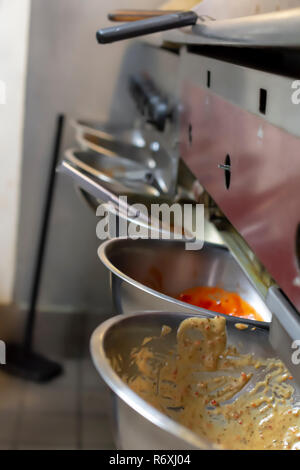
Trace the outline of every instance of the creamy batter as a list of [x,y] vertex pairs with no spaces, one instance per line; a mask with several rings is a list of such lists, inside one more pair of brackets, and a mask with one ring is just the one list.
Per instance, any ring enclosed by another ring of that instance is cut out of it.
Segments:
[[[150,344],[158,338],[146,338],[142,346],[133,350],[131,355],[132,363],[136,365],[138,373],[129,379],[124,377],[131,389],[156,408],[186,427],[222,448],[231,449],[300,449],[300,409],[294,406],[294,389],[291,382],[292,378],[282,362],[276,359],[259,360],[251,355],[240,355],[235,348],[226,346],[226,322],[223,317],[205,318],[188,318],[181,323],[177,332],[177,344],[175,349],[165,354],[155,354]],[[170,333],[170,329],[164,326],[159,341],[164,341],[165,335]]]

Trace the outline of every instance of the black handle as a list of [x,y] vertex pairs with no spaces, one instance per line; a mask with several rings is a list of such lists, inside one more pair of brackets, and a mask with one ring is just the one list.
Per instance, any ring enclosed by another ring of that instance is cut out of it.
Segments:
[[129,87],[131,94],[134,99],[139,110],[149,123],[155,126],[159,131],[163,131],[165,127],[166,121],[171,115],[171,110],[167,98],[162,95],[156,87],[154,83],[149,76],[140,74],[130,77]]
[[192,10],[187,12],[183,12],[157,17],[147,19],[123,24],[123,25],[100,29],[96,32],[97,41],[102,44],[112,43],[118,41],[154,33],[186,26],[193,25],[197,22],[198,16]]

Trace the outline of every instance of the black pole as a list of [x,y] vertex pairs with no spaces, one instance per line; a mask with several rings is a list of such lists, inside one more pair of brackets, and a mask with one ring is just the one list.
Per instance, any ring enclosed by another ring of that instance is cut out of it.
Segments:
[[61,113],[57,118],[55,137],[46,191],[46,197],[39,236],[38,245],[33,273],[29,308],[25,324],[23,341],[21,345],[17,344],[8,344],[6,350],[7,363],[3,370],[14,375],[30,380],[38,382],[44,382],[48,381],[62,373],[62,369],[61,365],[33,352],[33,347],[34,331],[36,319],[36,309],[40,288],[41,279],[44,262],[48,231],[56,182],[56,169],[58,162],[60,151],[61,142],[65,118]]
[[57,116],[56,131],[52,155],[51,164],[47,186],[46,193],[45,207],[44,207],[41,226],[37,252],[34,269],[33,276],[28,314],[25,325],[24,344],[24,350],[26,354],[32,351],[34,329],[36,317],[36,307],[40,289],[41,277],[42,272],[48,233],[48,229],[49,225],[52,207],[53,197],[56,181],[56,169],[58,162],[60,150],[61,140],[64,124],[64,115],[61,114]]

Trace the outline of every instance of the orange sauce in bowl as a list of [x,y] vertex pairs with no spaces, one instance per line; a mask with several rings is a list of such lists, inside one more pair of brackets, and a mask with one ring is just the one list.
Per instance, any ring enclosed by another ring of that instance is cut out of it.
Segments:
[[240,297],[240,295],[234,292],[230,292],[218,287],[196,287],[184,291],[179,295],[178,299],[189,304],[215,312],[231,316],[244,318],[259,321],[263,321],[263,319],[255,310],[252,306]]

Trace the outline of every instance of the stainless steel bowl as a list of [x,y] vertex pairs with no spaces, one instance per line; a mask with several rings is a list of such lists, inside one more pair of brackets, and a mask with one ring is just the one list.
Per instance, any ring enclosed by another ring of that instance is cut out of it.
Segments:
[[[205,243],[204,248],[198,251],[186,251],[184,241],[161,240],[149,240],[115,239],[106,242],[100,246],[98,253],[101,260],[112,273],[111,280],[112,293],[115,306],[118,314],[130,314],[140,311],[174,311],[215,316],[212,312],[184,303],[176,298],[183,290],[198,286],[216,286],[239,293],[244,300],[254,307],[264,320],[264,322],[248,321],[256,326],[267,325],[271,320],[271,313],[238,264],[228,250],[222,246],[209,243]],[[237,322],[235,317],[229,317],[229,321]]]
[[[176,344],[176,332],[179,325],[184,319],[193,316],[183,313],[158,313],[148,312],[127,316],[121,315],[108,320],[98,327],[93,334],[91,340],[91,353],[94,364],[99,373],[113,392],[114,402],[114,429],[116,445],[118,449],[128,450],[133,449],[208,449],[214,449],[214,444],[204,440],[189,430],[169,418],[148,404],[131,390],[121,378],[124,374],[130,377],[132,370],[130,366],[130,353],[134,347],[139,347],[145,337],[154,336],[160,336],[162,325],[167,325],[172,328],[172,332],[155,343],[155,352],[159,353],[170,349]],[[231,321],[227,321],[227,328],[228,344],[243,345],[239,348],[242,353],[252,353],[262,358],[273,357],[274,353],[268,341],[268,331],[263,328],[257,328],[254,332],[250,329],[241,331],[236,329]],[[118,357],[119,365],[117,373],[112,367],[111,360]]]
[[[109,134],[99,130],[87,129],[89,130],[78,133],[77,132],[76,139],[81,148],[85,150],[91,150],[100,154],[113,157],[117,156],[131,160],[139,164],[143,164],[150,168],[156,168],[156,161],[151,157],[150,153],[146,148],[145,140],[142,145],[136,145],[134,141],[135,135],[133,130],[131,134],[129,132],[120,135]],[[130,137],[132,138],[132,142],[130,141]],[[142,138],[141,133],[139,138]]]
[[90,142],[85,142],[85,145],[89,145],[90,143],[99,144],[101,148],[107,148],[107,146],[125,143],[127,145],[142,149],[146,147],[147,144],[142,130],[125,127],[121,127],[110,122],[100,122],[75,120],[70,122],[76,133],[76,138],[81,144],[80,138],[88,135],[97,137],[97,141],[93,142],[93,138]]
[[74,149],[70,149],[65,152],[66,160],[80,170],[89,174],[98,179],[100,183],[106,187],[115,194],[145,194],[154,197],[160,195],[159,190],[152,185],[146,183],[148,173],[146,168],[131,161],[116,156],[113,158],[90,151],[79,151]]
[[174,197],[175,186],[177,174],[177,159],[172,157],[166,146],[156,133],[148,129],[139,130],[135,129],[119,129],[114,126],[81,121],[77,121],[72,123],[76,131],[76,139],[82,149],[89,150],[112,157],[117,156],[122,157],[143,165],[152,170],[156,182],[161,192]]

